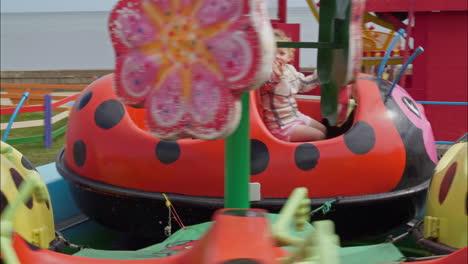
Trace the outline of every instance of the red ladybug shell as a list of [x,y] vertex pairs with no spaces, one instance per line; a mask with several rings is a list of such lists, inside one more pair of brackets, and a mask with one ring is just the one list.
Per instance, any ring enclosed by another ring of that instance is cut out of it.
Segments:
[[[221,197],[224,191],[224,140],[209,141],[194,139],[187,139],[175,141],[160,141],[145,130],[143,119],[143,110],[124,106],[116,97],[112,89],[114,76],[110,75],[93,82],[83,93],[70,114],[66,140],[65,161],[68,168],[80,176],[112,185],[152,192],[161,192],[200,196]],[[395,124],[382,99],[378,85],[368,76],[363,75],[357,82],[356,99],[358,103],[354,117],[353,126],[343,135],[322,141],[298,143],[284,142],[273,137],[263,124],[256,102],[256,92],[251,92],[250,116],[251,124],[251,182],[259,182],[261,186],[262,198],[286,198],[294,187],[308,187],[311,197],[351,196],[387,192],[395,188],[401,181],[407,167],[407,155],[401,133]],[[319,101],[309,100],[298,100],[301,111],[319,120]]]

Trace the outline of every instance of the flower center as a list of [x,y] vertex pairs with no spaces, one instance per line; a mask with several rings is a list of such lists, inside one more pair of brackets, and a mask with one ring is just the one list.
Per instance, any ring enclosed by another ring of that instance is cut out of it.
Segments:
[[184,64],[184,65],[191,64],[195,61],[196,57],[195,55],[200,48],[202,48],[202,42],[198,33],[199,25],[192,20],[183,19],[174,19],[167,24],[162,33],[163,50],[172,62],[178,62]]

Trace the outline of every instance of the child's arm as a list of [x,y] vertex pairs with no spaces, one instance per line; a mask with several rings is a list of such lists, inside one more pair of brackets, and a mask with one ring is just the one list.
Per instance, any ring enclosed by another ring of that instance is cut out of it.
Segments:
[[281,61],[275,60],[273,66],[273,70],[270,76],[269,80],[266,81],[263,87],[264,90],[270,90],[276,86],[281,80],[281,78],[283,74],[283,68],[284,64]]
[[296,82],[294,82],[296,86],[295,89],[297,89],[297,93],[302,93],[310,91],[320,86],[319,80],[318,79],[317,72],[315,71],[311,74],[307,76],[306,77],[303,73],[296,71],[296,69],[292,66],[288,65],[290,70],[294,73],[296,78],[297,78]]
[[270,78],[270,79],[266,81],[262,87],[263,90],[266,91],[272,90],[272,89],[278,85],[279,81],[273,80],[273,78]]

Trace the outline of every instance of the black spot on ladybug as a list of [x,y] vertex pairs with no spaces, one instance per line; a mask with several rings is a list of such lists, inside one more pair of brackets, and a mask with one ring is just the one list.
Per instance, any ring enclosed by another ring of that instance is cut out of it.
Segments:
[[419,118],[421,119],[421,114],[418,107],[417,106],[415,102],[411,99],[407,97],[402,97],[402,100],[403,102],[409,110]]
[[[20,185],[22,184],[24,180],[20,173],[15,169],[14,168],[10,168],[10,173],[12,177],[14,183],[17,189],[19,189]],[[32,209],[33,205],[33,201],[31,197],[29,200],[25,202],[25,205],[30,209]]]
[[265,215],[263,212],[246,209],[230,209],[222,212],[223,215],[227,215],[243,217],[265,217]]
[[24,180],[20,173],[15,169],[14,168],[10,168],[10,173],[12,177],[14,183],[17,189],[19,189],[20,186]]
[[95,114],[95,122],[97,126],[103,129],[110,129],[116,126],[122,119],[125,113],[124,106],[119,101],[114,99],[110,99],[101,103],[97,108]]
[[457,163],[455,162],[451,164],[451,165],[447,171],[446,171],[442,180],[439,192],[439,203],[442,204],[445,200],[447,196],[454,178],[456,173],[457,167]]
[[4,194],[3,191],[0,191],[0,214],[1,214],[8,204],[8,200]]
[[305,143],[298,146],[295,151],[295,155],[294,157],[296,166],[300,169],[304,171],[307,171],[312,169],[316,167],[317,164],[320,157],[320,153],[318,149],[315,145],[309,143]]
[[372,150],[375,144],[376,138],[374,130],[367,122],[363,121],[358,121],[344,136],[344,140],[346,145],[351,152],[358,155],[362,155],[367,153]]
[[34,165],[32,165],[32,163],[24,156],[22,156],[21,161],[22,164],[24,168],[28,169],[29,170],[35,170],[37,171]]
[[78,101],[76,106],[76,110],[78,111],[82,109],[88,104],[91,99],[93,94],[92,91],[87,91],[86,93],[82,95]]
[[179,144],[175,141],[159,141],[156,146],[156,151],[155,149],[156,157],[164,164],[170,164],[178,160],[179,157],[181,152]]
[[32,209],[32,208],[34,204],[33,205],[33,200],[31,197],[29,200],[25,202],[25,205],[29,208],[27,209]]
[[86,147],[85,143],[81,140],[77,140],[73,145],[73,156],[75,164],[79,167],[82,167],[84,164],[86,160]]
[[225,261],[220,264],[260,264],[262,263],[257,260],[248,258],[240,258],[236,259],[232,259],[227,261]]
[[259,140],[255,139],[251,139],[251,175],[255,175],[260,173],[264,171],[268,166],[270,158],[269,153],[269,151],[266,145],[266,144]]
[[468,215],[468,193],[467,191],[465,202],[465,214]]

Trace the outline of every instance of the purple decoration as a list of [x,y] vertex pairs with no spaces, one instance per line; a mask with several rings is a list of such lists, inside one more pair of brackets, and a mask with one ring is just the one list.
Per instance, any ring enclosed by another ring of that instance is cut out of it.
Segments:
[[44,109],[45,107],[44,116],[44,147],[47,148],[51,148],[52,146],[52,107],[51,103],[52,99],[51,94],[47,94],[45,95],[44,96]]

